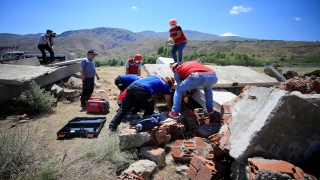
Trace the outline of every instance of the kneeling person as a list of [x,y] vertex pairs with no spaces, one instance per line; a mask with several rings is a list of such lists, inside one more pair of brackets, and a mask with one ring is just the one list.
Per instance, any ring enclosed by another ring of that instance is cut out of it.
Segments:
[[132,108],[138,104],[141,108],[145,110],[143,117],[147,117],[153,114],[155,102],[152,96],[154,94],[164,94],[167,105],[168,112],[172,108],[171,95],[170,90],[175,81],[173,77],[167,77],[164,79],[156,74],[151,76],[138,80],[130,84],[126,91],[126,95],[122,103],[121,107],[115,116],[112,120],[109,125],[109,129],[115,132],[122,119]]

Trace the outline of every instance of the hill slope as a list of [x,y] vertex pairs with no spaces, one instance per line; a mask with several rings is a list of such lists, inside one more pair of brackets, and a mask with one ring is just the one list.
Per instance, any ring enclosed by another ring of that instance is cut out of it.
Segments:
[[[146,55],[156,54],[158,48],[165,45],[165,40],[169,37],[169,32],[160,32],[146,31],[135,33],[125,29],[101,27],[100,28],[76,30],[63,32],[55,38],[55,51],[69,51],[84,55],[90,49],[94,49],[99,52],[99,57],[115,57],[126,58],[135,54],[138,53]],[[310,56],[320,55],[320,42],[303,42],[272,40],[258,40],[250,38],[244,38],[235,36],[229,37],[221,37],[216,35],[188,30],[184,30],[185,33],[188,39],[188,43],[184,51],[184,54],[190,54],[196,51],[232,53],[243,53],[259,55],[262,59],[267,59],[283,57],[290,57],[293,55],[298,58],[302,58]],[[41,33],[37,34],[20,35],[4,33],[5,34],[0,34],[0,53],[1,53],[13,50],[28,51],[39,51],[36,45]]]

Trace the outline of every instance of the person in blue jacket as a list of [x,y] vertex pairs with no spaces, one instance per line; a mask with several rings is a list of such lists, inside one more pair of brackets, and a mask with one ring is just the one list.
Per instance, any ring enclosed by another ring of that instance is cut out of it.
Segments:
[[119,89],[122,92],[133,82],[139,79],[141,79],[141,77],[137,75],[133,74],[128,74],[124,75],[119,75],[115,80],[115,84]]
[[126,90],[126,95],[122,103],[121,107],[115,116],[112,120],[109,125],[109,131],[116,131],[118,126],[121,122],[122,118],[134,107],[137,102],[141,108],[145,110],[143,117],[147,117],[153,114],[155,102],[152,96],[154,94],[164,94],[167,105],[167,109],[169,112],[172,106],[172,101],[170,89],[174,85],[175,81],[173,77],[167,77],[163,78],[157,75],[154,75],[141,79],[135,81],[128,86]]

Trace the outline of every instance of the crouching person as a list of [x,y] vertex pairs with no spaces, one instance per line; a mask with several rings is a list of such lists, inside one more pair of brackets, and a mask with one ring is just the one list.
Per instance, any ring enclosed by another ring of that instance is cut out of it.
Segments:
[[119,75],[115,80],[115,85],[118,87],[121,92],[125,90],[131,83],[137,80],[141,79],[141,77],[137,75],[133,74],[128,74],[126,75]]
[[179,118],[180,116],[179,114],[181,110],[181,104],[182,96],[186,97],[185,92],[199,87],[203,87],[204,89],[206,105],[207,113],[212,115],[214,112],[213,107],[213,103],[212,86],[218,82],[218,78],[213,70],[207,67],[196,61],[189,61],[182,64],[178,63],[172,63],[171,68],[174,73],[175,80],[176,80],[178,85],[175,91],[174,95],[173,106],[171,112],[167,115],[172,118]]
[[126,91],[126,95],[119,110],[115,116],[110,123],[109,126],[110,131],[116,131],[118,126],[121,122],[122,118],[138,103],[141,108],[145,110],[143,117],[147,117],[153,114],[155,102],[152,96],[154,94],[164,94],[167,105],[168,112],[172,106],[170,90],[175,81],[173,77],[169,77],[163,78],[157,75],[153,75],[146,78],[140,79],[130,84]]

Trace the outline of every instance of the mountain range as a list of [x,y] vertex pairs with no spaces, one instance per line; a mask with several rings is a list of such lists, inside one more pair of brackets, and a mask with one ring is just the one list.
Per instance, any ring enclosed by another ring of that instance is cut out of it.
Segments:
[[[164,46],[169,36],[169,32],[162,32],[146,31],[135,33],[125,29],[115,28],[100,27],[98,28],[66,31],[56,36],[54,40],[55,44],[54,47],[55,51],[70,51],[84,56],[88,50],[93,49],[99,52],[99,57],[114,57],[127,58],[132,56],[137,53],[148,55],[156,54],[159,47]],[[188,44],[184,50],[184,54],[190,54],[196,51],[203,51],[208,53],[212,52],[237,53],[260,54],[261,58],[267,59],[293,56],[303,58],[310,56],[320,55],[320,42],[301,42],[293,41],[271,40],[265,40],[232,36],[223,37],[207,33],[189,30],[183,30],[188,40]],[[0,53],[16,50],[21,51],[39,51],[37,47],[37,41],[42,33],[22,35],[5,33],[0,33]]]

